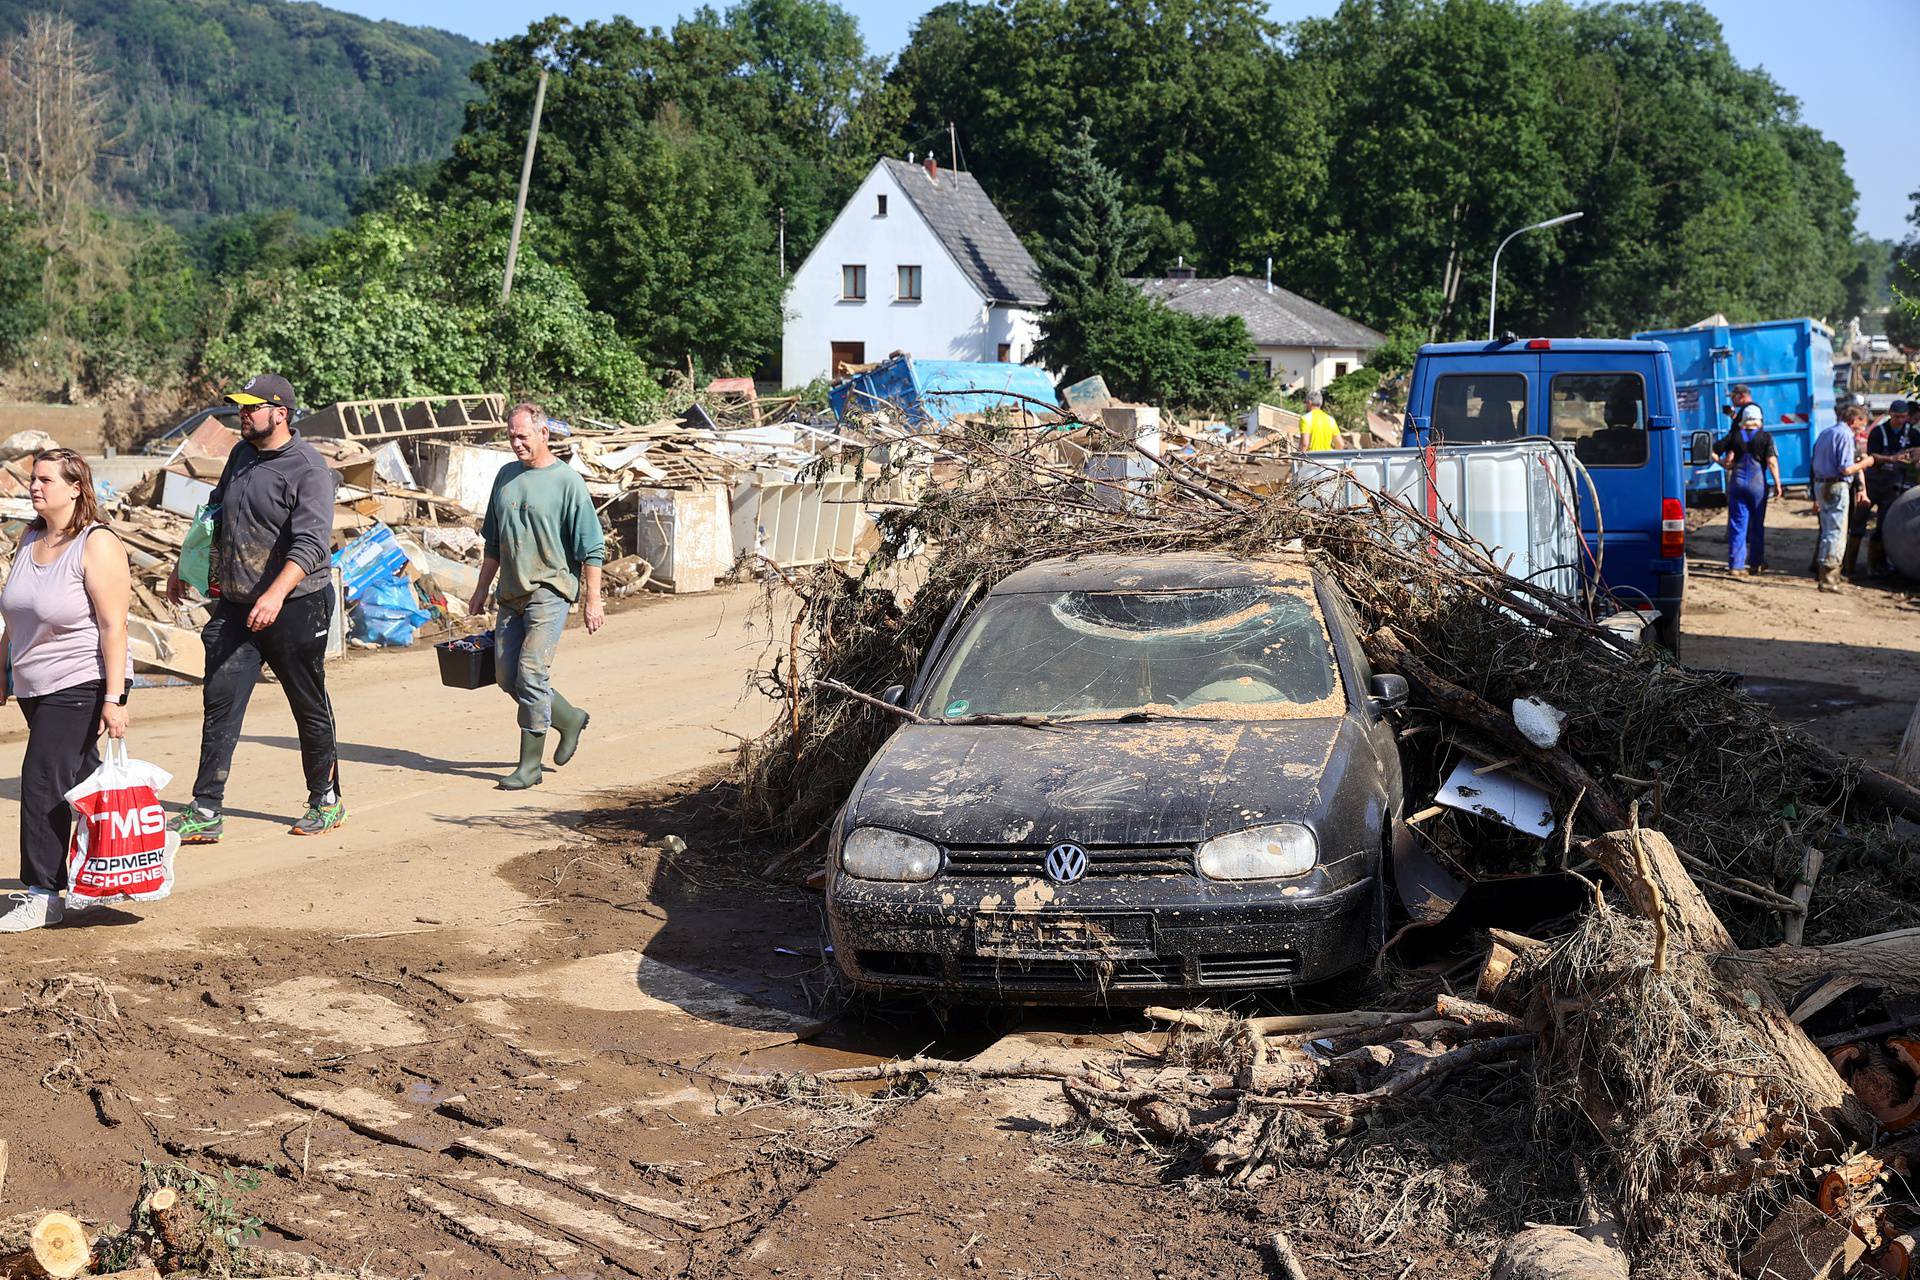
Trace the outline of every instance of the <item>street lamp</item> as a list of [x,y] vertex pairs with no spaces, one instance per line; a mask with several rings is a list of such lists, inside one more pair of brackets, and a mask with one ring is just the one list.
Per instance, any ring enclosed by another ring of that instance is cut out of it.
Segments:
[[1510,234],[1500,243],[1493,258],[1492,279],[1490,288],[1488,340],[1493,341],[1495,334],[1495,313],[1497,298],[1498,264],[1500,253],[1512,239],[1524,233],[1551,227],[1584,217],[1584,211],[1578,211],[1523,227]]

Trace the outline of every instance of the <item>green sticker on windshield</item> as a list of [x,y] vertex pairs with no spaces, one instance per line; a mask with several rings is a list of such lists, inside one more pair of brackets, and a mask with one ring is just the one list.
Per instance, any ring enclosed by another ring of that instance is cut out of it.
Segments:
[[965,714],[971,703],[965,699],[956,699],[949,703],[944,712],[945,717],[957,717]]

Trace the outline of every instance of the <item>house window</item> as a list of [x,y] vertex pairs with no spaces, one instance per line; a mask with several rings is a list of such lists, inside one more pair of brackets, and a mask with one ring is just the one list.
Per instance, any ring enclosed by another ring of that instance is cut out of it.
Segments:
[[1336,362],[1334,366],[1334,377],[1337,379],[1346,376],[1349,371],[1349,362]]
[[899,265],[898,270],[898,301],[921,301],[922,268],[917,265]]
[[886,217],[888,212],[888,198],[886,194],[876,194],[876,216],[882,218]]
[[864,301],[866,297],[866,280],[867,274],[865,265],[842,265],[842,299],[852,301]]
[[1253,376],[1263,381],[1271,380],[1273,374],[1271,358],[1255,358],[1248,361],[1250,370]]
[[1010,343],[998,343],[996,355],[996,360],[1001,363],[1011,363],[1011,348]]

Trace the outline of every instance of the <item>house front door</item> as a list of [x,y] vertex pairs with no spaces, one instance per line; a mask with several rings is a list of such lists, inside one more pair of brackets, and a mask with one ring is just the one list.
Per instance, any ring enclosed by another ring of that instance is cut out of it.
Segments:
[[864,342],[832,342],[830,365],[832,379],[837,381],[849,375],[849,366],[865,364]]

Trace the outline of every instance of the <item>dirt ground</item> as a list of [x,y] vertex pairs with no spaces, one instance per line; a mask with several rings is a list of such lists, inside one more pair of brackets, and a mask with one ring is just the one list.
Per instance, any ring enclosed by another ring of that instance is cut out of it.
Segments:
[[[1047,1082],[904,1086],[852,1095],[772,1097],[726,1083],[725,1072],[854,1066],[924,1052],[996,1063],[1124,1054],[1138,1016],[1030,1011],[937,1018],[924,1009],[848,1001],[821,950],[817,896],[762,874],[787,851],[741,839],[726,819],[725,755],[770,709],[743,684],[761,645],[746,589],[646,602],[563,642],[557,682],[595,717],[577,761],[526,795],[491,790],[514,744],[510,704],[497,693],[442,690],[427,651],[351,657],[333,675],[351,820],[336,840],[290,840],[283,831],[301,799],[291,721],[274,687],[262,686],[237,763],[226,842],[181,853],[177,894],[164,904],[100,912],[0,945],[0,1086],[12,1099],[5,1210],[63,1207],[103,1223],[126,1223],[148,1160],[241,1179],[209,1204],[222,1226],[257,1217],[260,1241],[382,1276],[1259,1276],[1279,1274],[1267,1241],[1284,1228],[1310,1276],[1480,1276],[1497,1240],[1527,1221],[1568,1221],[1577,1192],[1532,1126],[1524,1068],[1487,1068],[1403,1119],[1378,1120],[1259,1192],[1229,1191],[1122,1135],[1084,1126]],[[1885,764],[1919,695],[1913,594],[1884,586],[1820,596],[1804,573],[1813,522],[1792,500],[1771,519],[1773,576],[1735,580],[1725,575],[1723,523],[1697,528],[1684,657],[1695,665],[1730,668],[1823,738]],[[198,737],[197,689],[136,693],[133,750],[181,775],[166,798],[184,798]]]

